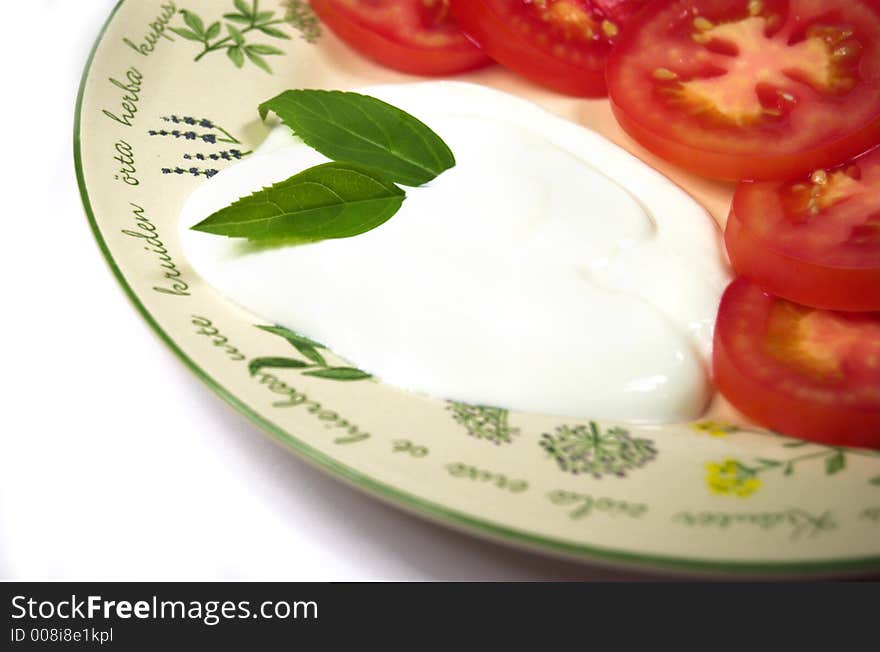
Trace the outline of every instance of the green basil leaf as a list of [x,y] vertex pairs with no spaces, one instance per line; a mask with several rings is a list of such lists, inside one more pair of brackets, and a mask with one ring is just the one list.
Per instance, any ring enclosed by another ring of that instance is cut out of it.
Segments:
[[340,381],[352,381],[368,379],[373,376],[357,369],[348,367],[338,367],[336,368],[330,368],[314,370],[302,373],[301,375]]
[[876,486],[880,486],[880,475],[878,475],[869,480],[869,484]]
[[250,361],[248,368],[251,375],[254,375],[264,368],[275,368],[298,369],[306,368],[312,366],[307,363],[300,360],[278,357],[264,357],[262,358],[256,358]]
[[205,28],[203,20],[196,14],[187,10],[182,10],[182,14],[185,22],[191,30],[200,36],[205,36]]
[[273,244],[297,244],[357,235],[373,229],[388,220],[402,205],[406,195],[401,189],[367,169],[353,164],[332,162],[313,167],[282,182],[243,198],[210,216],[192,228],[199,231]]
[[238,46],[232,46],[227,49],[227,54],[229,58],[238,68],[242,68],[245,60],[243,50]]
[[261,23],[272,19],[274,15],[274,11],[266,11],[264,12],[260,12],[256,14],[255,19],[256,23]]
[[354,162],[376,169],[393,181],[410,186],[418,186],[428,182],[455,165],[454,155],[442,139],[426,125],[411,115],[376,98],[349,92],[313,90],[290,90],[263,103],[258,109],[263,119],[271,110],[308,145],[333,160]]

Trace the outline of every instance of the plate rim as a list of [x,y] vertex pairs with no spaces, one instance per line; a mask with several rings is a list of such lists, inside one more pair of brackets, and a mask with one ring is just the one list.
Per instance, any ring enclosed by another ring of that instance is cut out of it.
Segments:
[[660,573],[684,572],[693,575],[726,575],[746,577],[767,576],[808,576],[858,575],[880,572],[880,556],[847,557],[824,560],[776,561],[710,560],[630,552],[556,539],[506,526],[453,509],[396,488],[352,468],[319,451],[253,410],[204,370],[182,350],[146,308],[121,271],[107,245],[93,211],[83,169],[81,132],[83,100],[95,57],[111,24],[128,0],[118,0],[96,37],[86,61],[77,92],[73,129],[73,156],[77,184],[84,211],[94,238],[107,265],[129,301],[157,336],[186,367],[215,394],[289,452],[335,479],[391,506],[435,523],[502,544],[583,563],[590,563],[616,569]]

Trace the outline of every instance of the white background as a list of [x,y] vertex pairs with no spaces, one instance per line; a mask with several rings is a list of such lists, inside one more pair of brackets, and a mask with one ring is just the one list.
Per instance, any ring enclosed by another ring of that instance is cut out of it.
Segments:
[[87,226],[74,180],[71,137],[76,90],[91,44],[116,0],[33,0],[4,4],[2,123],[2,297],[0,304],[0,398],[0,579],[83,579],[442,580],[630,579],[634,576],[544,558],[473,539],[411,517],[349,489],[289,455],[211,393],[173,357],[131,307],[106,266]]

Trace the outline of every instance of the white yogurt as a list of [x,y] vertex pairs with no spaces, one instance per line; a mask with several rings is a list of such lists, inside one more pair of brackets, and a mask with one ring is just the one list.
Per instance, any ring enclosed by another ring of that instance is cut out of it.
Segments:
[[695,201],[662,175],[602,137],[513,96],[480,86],[450,82],[429,82],[362,89],[418,117],[439,134],[454,152],[458,165],[422,188],[408,188],[403,208],[381,227],[360,236],[295,247],[257,248],[244,241],[191,231],[189,227],[240,197],[327,160],[295,138],[285,126],[277,127],[257,153],[202,184],[185,204],[180,221],[180,238],[191,265],[216,289],[266,322],[281,324],[323,343],[354,365],[393,385],[445,399],[558,415],[660,422],[698,417],[712,395],[708,369],[712,330],[721,294],[729,279],[714,221]]

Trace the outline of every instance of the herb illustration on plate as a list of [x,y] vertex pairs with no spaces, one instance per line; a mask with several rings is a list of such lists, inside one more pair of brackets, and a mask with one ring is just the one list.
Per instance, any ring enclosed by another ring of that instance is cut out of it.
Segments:
[[658,452],[654,442],[645,438],[633,438],[628,430],[620,427],[613,427],[602,430],[596,422],[590,421],[589,426],[581,425],[572,426],[564,425],[557,427],[555,433],[542,435],[540,445],[557,463],[561,470],[577,475],[590,475],[596,479],[609,475],[624,478],[627,472],[641,468],[657,458]]
[[[880,460],[880,453],[864,450],[818,445],[803,441],[792,441],[782,445],[786,449],[796,449],[819,446],[820,449],[782,459],[760,457],[749,463],[735,458],[726,458],[720,461],[706,463],[705,468],[706,472],[705,479],[707,488],[714,494],[724,496],[749,497],[759,490],[763,483],[760,475],[778,471],[785,477],[793,476],[798,465],[811,462],[822,462],[827,478],[847,470],[849,456],[872,458]],[[871,485],[880,487],[880,474],[868,480]]]
[[501,408],[468,405],[460,402],[449,402],[447,407],[452,413],[455,421],[466,428],[468,435],[477,439],[489,441],[497,445],[512,443],[515,436],[519,435],[519,428],[511,427],[508,422],[509,416],[509,411]]
[[305,359],[286,357],[260,357],[252,359],[249,363],[248,367],[252,376],[267,368],[300,370],[303,376],[339,381],[355,381],[371,379],[371,375],[358,369],[346,366],[333,366],[329,364],[321,351],[326,351],[326,347],[289,329],[279,326],[257,325],[259,329],[283,338],[289,342]]
[[261,11],[257,0],[250,3],[245,0],[233,0],[234,11],[223,14],[222,19],[207,23],[199,14],[185,8],[180,11],[184,25],[168,28],[183,39],[200,44],[202,49],[193,60],[197,62],[212,53],[225,51],[227,58],[238,68],[243,68],[247,61],[269,74],[274,72],[265,57],[285,55],[284,51],[272,45],[252,41],[253,36],[260,35],[282,40],[290,40],[291,36],[281,28],[286,25],[293,26],[308,43],[314,43],[321,34],[320,24],[308,4],[302,0],[288,0],[285,4],[286,11],[283,17],[276,17],[276,11]]
[[244,150],[241,141],[236,138],[227,130],[211,119],[172,114],[161,118],[167,124],[166,128],[149,130],[148,134],[153,137],[159,137],[188,142],[202,147],[213,146],[214,150],[197,152],[191,151],[183,154],[183,163],[161,168],[162,173],[166,175],[186,175],[211,178],[220,172],[218,166],[240,160],[253,153],[249,150]]

